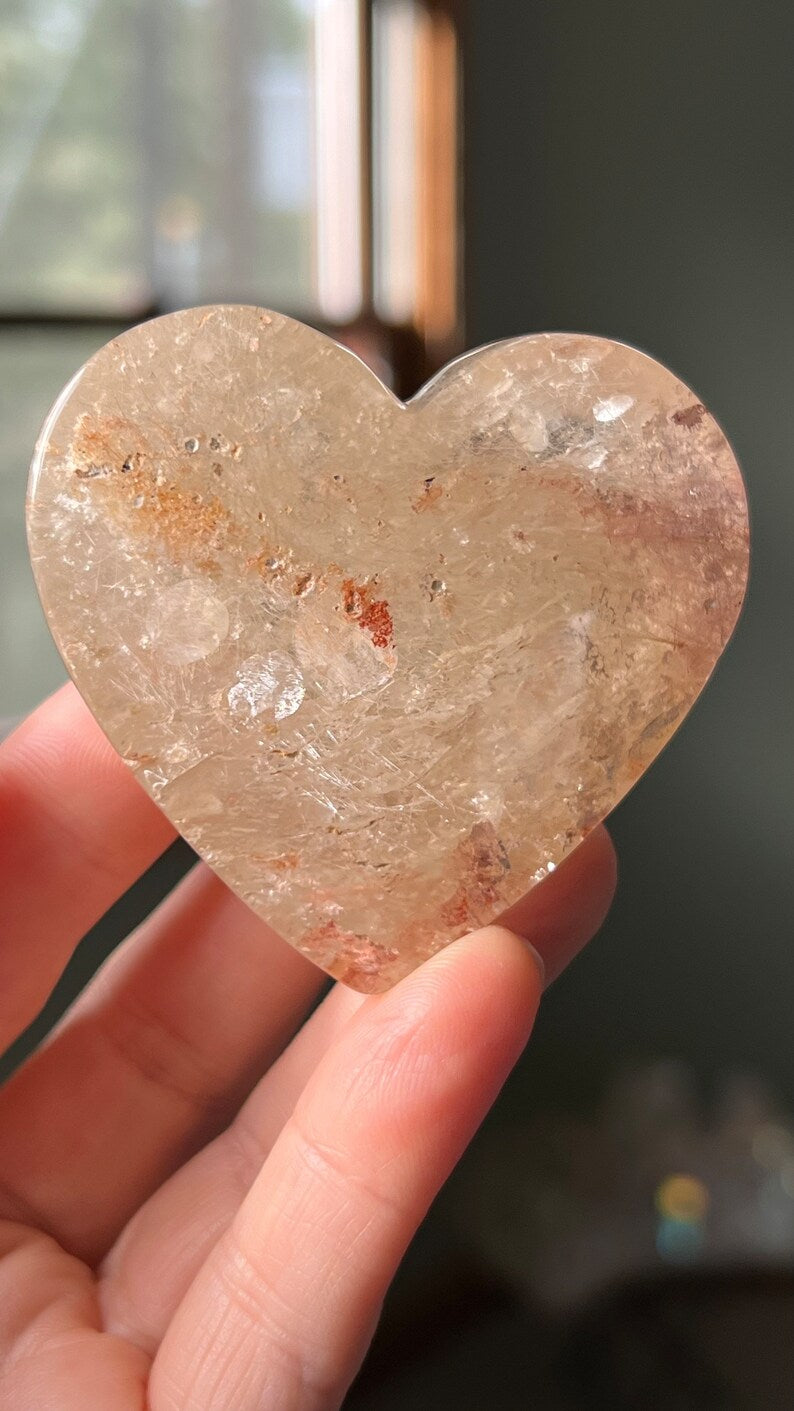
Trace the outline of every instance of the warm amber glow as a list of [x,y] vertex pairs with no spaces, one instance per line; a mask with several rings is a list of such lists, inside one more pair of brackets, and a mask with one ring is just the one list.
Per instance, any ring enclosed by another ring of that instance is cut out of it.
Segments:
[[420,16],[417,100],[418,106],[419,231],[420,269],[417,308],[417,322],[427,341],[442,343],[454,335],[458,318],[458,50],[455,26],[448,16],[438,11],[423,10]]
[[443,353],[458,327],[458,47],[455,26],[447,15],[415,0],[384,0],[373,11],[374,304],[378,316],[395,325],[413,324],[424,340]]
[[655,1200],[658,1211],[663,1217],[678,1221],[697,1223],[704,1219],[709,1203],[709,1192],[704,1183],[694,1176],[683,1174],[674,1174],[665,1179],[657,1189]]

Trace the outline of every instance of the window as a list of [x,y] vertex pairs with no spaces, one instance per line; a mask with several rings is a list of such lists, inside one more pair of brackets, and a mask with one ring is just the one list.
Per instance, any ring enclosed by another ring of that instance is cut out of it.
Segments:
[[35,436],[53,399],[78,365],[114,333],[152,313],[187,305],[226,300],[269,304],[339,333],[401,391],[410,390],[458,347],[457,35],[447,0],[138,0],[9,0],[0,22],[0,467],[0,718],[26,710],[64,676],[40,614],[27,562],[23,523],[24,485]]

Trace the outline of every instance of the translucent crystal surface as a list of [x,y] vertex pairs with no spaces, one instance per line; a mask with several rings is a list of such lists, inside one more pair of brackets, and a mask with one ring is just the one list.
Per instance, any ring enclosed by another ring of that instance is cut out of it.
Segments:
[[668,371],[635,349],[589,336],[541,335],[493,345],[451,365],[406,407],[356,358],[322,335],[280,315],[246,307],[214,307],[170,315],[126,333],[99,352],[65,390],[42,432],[32,472],[28,530],[35,572],[53,633],[82,694],[141,783],[220,876],[280,933],[329,972],[363,991],[385,988],[450,939],[493,918],[551,870],[620,799],[667,741],[707,679],[737,620],[747,573],[747,514],[741,477],[726,438],[695,396]]

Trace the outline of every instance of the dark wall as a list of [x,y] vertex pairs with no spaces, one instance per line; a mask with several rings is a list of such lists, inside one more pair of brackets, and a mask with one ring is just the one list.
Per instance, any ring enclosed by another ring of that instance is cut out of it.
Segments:
[[514,1096],[528,1084],[547,1096],[564,1081],[575,1092],[625,1056],[671,1054],[691,1059],[705,1075],[737,1067],[765,1073],[794,1100],[794,829],[794,710],[794,469],[791,389],[794,359],[794,7],[777,1],[638,4],[629,0],[469,0],[467,84],[467,262],[470,343],[541,329],[585,330],[634,342],[672,366],[707,402],[731,436],[746,473],[753,517],[754,559],[750,598],[737,635],[715,678],[683,730],[612,820],[623,872],[616,909],[599,941],[550,994],[528,1069]]

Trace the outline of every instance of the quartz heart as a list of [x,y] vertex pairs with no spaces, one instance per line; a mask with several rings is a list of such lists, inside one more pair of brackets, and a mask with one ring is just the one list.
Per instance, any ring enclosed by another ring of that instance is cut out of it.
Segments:
[[454,363],[405,406],[349,351],[292,319],[254,308],[221,306],[175,313],[138,327],[103,347],[64,390],[42,431],[32,470],[28,523],[34,571],[51,628],[70,673],[114,745],[178,829],[238,895],[312,960],[356,989],[384,989],[449,940],[495,917],[555,867],[616,804],[666,742],[704,685],[736,623],[747,574],[747,510],[740,473],[724,435],[696,397],[672,373],[631,347],[594,337],[550,334],[493,344]]

